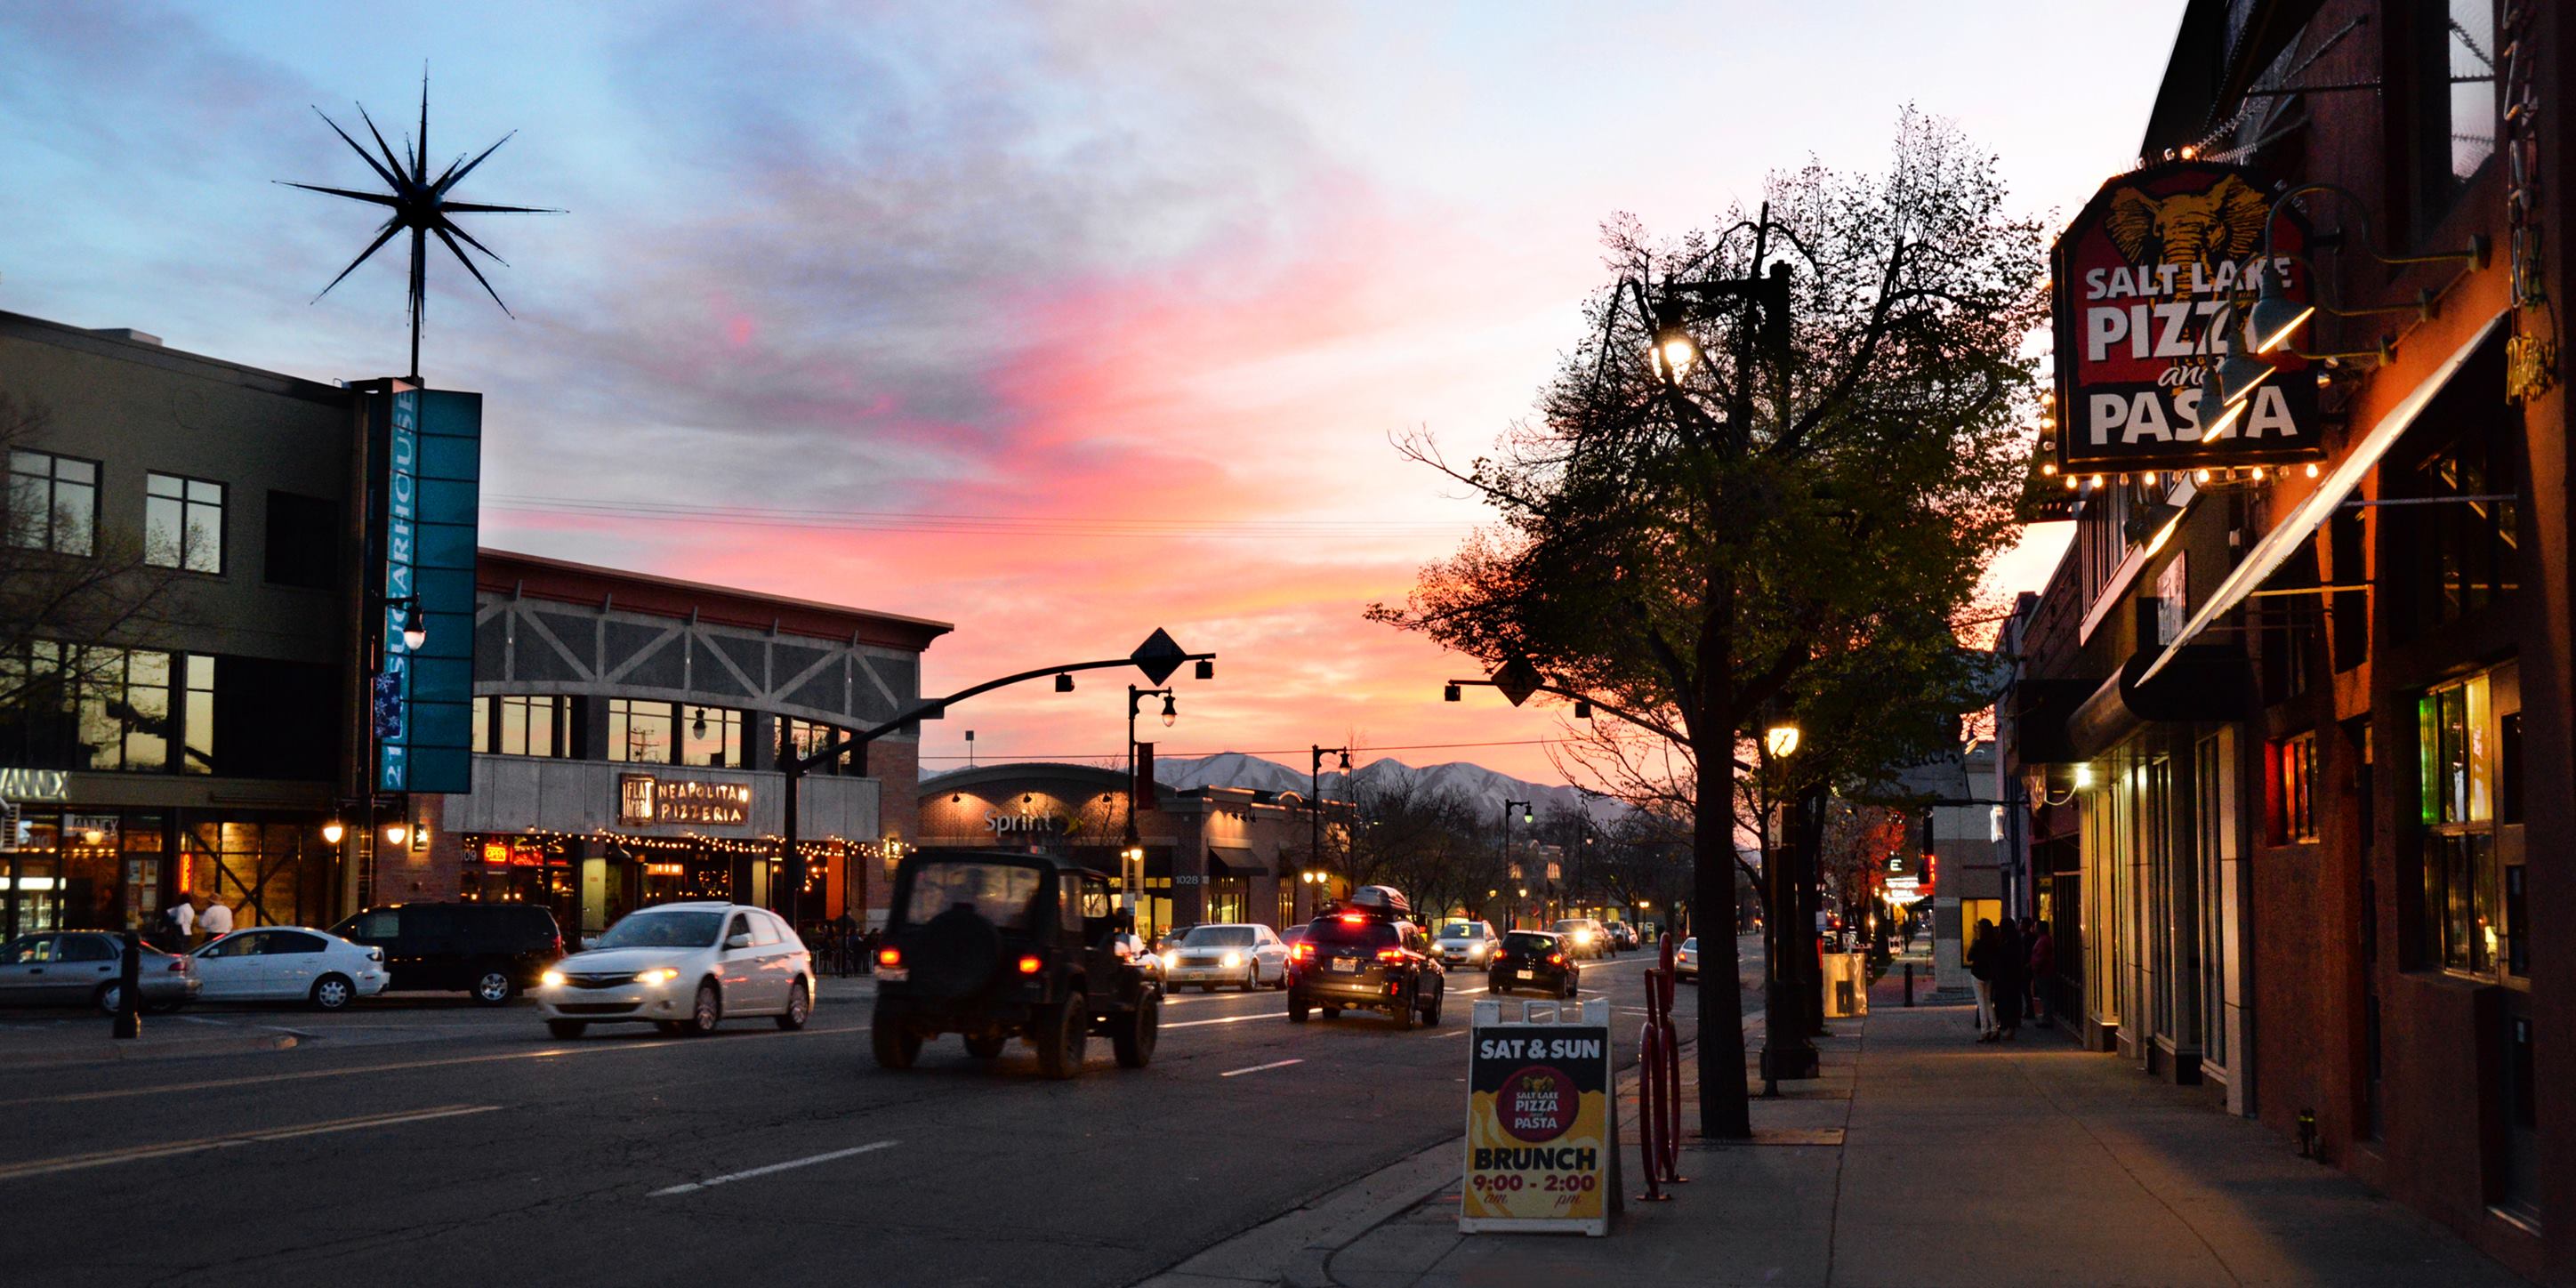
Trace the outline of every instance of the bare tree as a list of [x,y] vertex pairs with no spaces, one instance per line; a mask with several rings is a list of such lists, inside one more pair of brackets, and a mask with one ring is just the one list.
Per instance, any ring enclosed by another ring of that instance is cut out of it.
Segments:
[[[0,388],[0,455],[11,464],[10,487],[0,495],[0,730],[34,754],[85,757],[75,750],[127,728],[168,736],[176,731],[168,704],[138,706],[125,697],[126,659],[119,646],[148,645],[197,620],[174,550],[148,548],[136,537],[101,528],[97,521],[98,478],[76,463],[56,467],[46,449],[50,412]],[[84,704],[84,693],[104,695]]]

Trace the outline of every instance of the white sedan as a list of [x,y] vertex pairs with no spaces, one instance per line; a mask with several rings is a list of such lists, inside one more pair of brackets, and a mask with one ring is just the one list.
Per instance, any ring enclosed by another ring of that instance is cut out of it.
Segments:
[[1699,968],[1699,949],[1695,936],[1685,939],[1676,951],[1674,969],[1678,980],[1696,980]]
[[320,930],[298,927],[266,927],[224,935],[193,953],[194,971],[202,983],[197,998],[204,1002],[273,1000],[304,1001],[321,1010],[339,1010],[358,998],[382,993],[388,982],[381,949],[362,946]]
[[536,997],[550,1033],[559,1038],[577,1037],[593,1022],[654,1022],[667,1032],[706,1034],[728,1016],[770,1016],[782,1030],[801,1029],[809,1019],[817,986],[810,952],[787,923],[765,909],[715,902],[666,904],[632,913],[609,928],[588,950],[564,958],[542,974]]
[[1286,987],[1288,947],[1268,925],[1237,923],[1195,925],[1178,943],[1162,955],[1166,986],[1196,984],[1204,991],[1212,991],[1222,983],[1249,991],[1262,987]]

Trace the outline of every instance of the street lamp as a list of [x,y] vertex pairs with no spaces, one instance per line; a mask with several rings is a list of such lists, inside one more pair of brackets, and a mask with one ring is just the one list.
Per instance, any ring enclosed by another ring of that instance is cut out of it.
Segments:
[[[1785,854],[1774,846],[1767,855],[1764,872],[1767,910],[1765,962],[1765,1047],[1760,1061],[1766,1096],[1776,1096],[1778,1080],[1815,1077],[1818,1055],[1808,1036],[1809,1022],[1801,1009],[1806,993],[1792,985],[1789,978],[1810,960],[1809,934],[1796,933],[1801,920],[1801,895],[1810,830],[1810,789],[1801,785],[1793,798],[1793,814]],[[1763,742],[1765,768],[1794,756],[1801,741],[1799,726],[1784,720],[1767,728]]]
[[403,823],[397,822],[386,825],[383,830],[384,839],[390,846],[401,847],[409,839],[409,828]]
[[321,830],[321,834],[326,843],[336,846],[343,840],[346,830],[345,825],[335,818],[325,823]]

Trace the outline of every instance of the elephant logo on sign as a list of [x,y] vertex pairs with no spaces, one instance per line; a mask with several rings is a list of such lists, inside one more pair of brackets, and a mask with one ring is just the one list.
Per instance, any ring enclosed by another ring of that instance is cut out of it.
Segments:
[[2103,226],[2114,244],[2131,264],[2203,265],[2205,279],[2222,262],[2239,262],[2258,251],[2268,210],[2265,199],[2240,177],[2230,174],[2205,191],[2154,198],[2133,187],[2115,195]]

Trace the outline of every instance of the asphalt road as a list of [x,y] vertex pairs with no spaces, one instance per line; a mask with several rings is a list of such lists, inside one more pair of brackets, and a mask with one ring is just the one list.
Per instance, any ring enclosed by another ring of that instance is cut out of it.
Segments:
[[[1400,1033],[1373,1015],[1289,1025],[1279,993],[1175,995],[1152,1067],[1121,1071],[1100,1038],[1080,1079],[1044,1082],[1024,1045],[980,1063],[953,1037],[930,1045],[913,1071],[881,1072],[868,1057],[868,986],[830,980],[806,1032],[740,1020],[707,1040],[606,1027],[579,1041],[552,1041],[526,1005],[490,1011],[444,1000],[382,999],[337,1015],[206,1010],[152,1021],[292,1029],[305,1037],[290,1051],[13,1069],[0,1092],[0,1203],[9,1213],[8,1278],[25,1283],[699,1284],[758,1280],[913,1285],[1124,1285],[1462,1129],[1466,1029],[1481,975],[1460,972],[1439,1028]],[[1611,999],[1622,1065],[1633,1060],[1645,953],[1587,965],[1584,991]],[[1678,1013],[1685,1039],[1696,1029],[1687,986]]]

